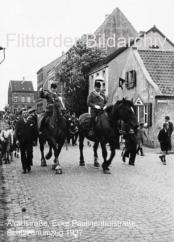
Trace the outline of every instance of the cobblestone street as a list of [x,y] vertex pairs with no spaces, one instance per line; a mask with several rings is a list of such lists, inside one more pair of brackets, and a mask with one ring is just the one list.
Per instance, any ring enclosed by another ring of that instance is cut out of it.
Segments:
[[[52,161],[47,161],[48,167],[40,167],[40,154],[37,146],[34,150],[34,163],[31,173],[27,174],[21,174],[21,164],[20,159],[15,159],[11,164],[3,165],[3,172],[4,182],[1,186],[0,191],[0,229],[1,241],[23,242],[28,241],[96,241],[100,242],[109,241],[118,241],[122,242],[131,241],[155,241],[170,242],[174,240],[174,174],[174,154],[167,155],[167,166],[161,164],[156,150],[145,148],[145,157],[137,156],[136,165],[133,167],[121,161],[120,151],[118,151],[111,167],[112,175],[104,175],[101,169],[93,169],[93,153],[91,147],[86,146],[84,150],[86,161],[86,167],[79,167],[79,151],[77,146],[73,147],[69,146],[68,151],[64,148],[61,154],[60,159],[63,170],[63,175],[57,175],[51,169]],[[6,228],[6,234],[2,231]],[[100,164],[102,160],[100,154]]]

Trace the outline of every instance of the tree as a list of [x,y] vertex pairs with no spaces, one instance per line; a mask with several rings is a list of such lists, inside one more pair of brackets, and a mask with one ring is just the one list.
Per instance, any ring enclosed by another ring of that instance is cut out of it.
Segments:
[[88,73],[91,67],[102,61],[105,57],[105,52],[97,48],[88,48],[85,42],[81,40],[76,43],[66,54],[66,56],[58,70],[57,77],[63,84],[64,88],[64,93],[65,101],[66,105],[69,110],[74,112],[79,115],[87,111],[87,105],[86,100],[87,102],[88,88]]

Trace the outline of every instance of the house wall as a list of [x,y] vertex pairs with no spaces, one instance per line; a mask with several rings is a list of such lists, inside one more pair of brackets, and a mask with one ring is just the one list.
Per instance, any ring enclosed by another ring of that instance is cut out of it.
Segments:
[[[109,68],[109,88],[111,95],[109,95],[110,97],[110,103],[114,103],[118,100],[122,99],[123,97],[129,100],[132,100],[135,104],[135,102],[138,97],[142,100],[144,104],[152,103],[152,126],[150,127],[146,130],[148,138],[148,142],[146,142],[147,144],[148,145],[153,147],[156,143],[156,136],[155,107],[155,99],[156,91],[152,85],[147,81],[147,79],[142,70],[142,67],[136,58],[134,54],[135,49],[134,51],[131,47],[129,50],[122,53],[108,64]],[[122,90],[119,86],[119,77],[121,77],[125,80],[126,71],[136,70],[136,87],[132,89],[128,90],[123,84],[123,88]]]
[[[25,93],[19,92],[12,92],[11,95],[11,106],[10,106],[13,113],[15,111],[13,110],[18,110],[22,108],[31,108],[33,106],[35,102],[34,97],[34,92],[23,92]],[[27,97],[30,97],[30,101],[28,101]],[[24,101],[22,101],[22,96],[24,99]],[[17,98],[17,99],[15,102],[15,98]]]
[[[162,128],[164,121],[165,116],[169,116],[170,117],[170,121],[174,123],[174,96],[173,98],[161,97],[162,98],[157,98],[155,103],[156,105],[156,110],[154,120],[155,125],[154,126],[154,133],[157,138],[157,136],[158,134],[160,129]],[[174,133],[173,131],[172,138],[172,145],[174,148]],[[155,146],[159,146],[159,143],[156,139]]]

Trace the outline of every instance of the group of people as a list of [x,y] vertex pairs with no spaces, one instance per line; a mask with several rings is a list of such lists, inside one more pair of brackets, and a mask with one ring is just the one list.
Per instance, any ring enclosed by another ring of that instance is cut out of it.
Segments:
[[[140,152],[140,156],[144,156],[143,147],[143,145],[144,141],[148,139],[145,129],[144,123],[140,123],[138,128],[136,129],[138,130],[133,130],[129,125],[123,124],[121,128],[120,127],[122,137],[125,141],[125,146],[122,153],[122,158],[123,162],[125,162],[127,156],[129,159],[129,165],[134,165],[136,156]],[[87,102],[87,103],[90,108],[91,115],[91,119],[92,135],[95,129],[95,121],[97,117],[101,110],[105,109],[107,101],[107,99],[104,93],[105,90],[102,88],[103,82],[103,77],[98,76],[95,81],[94,86],[94,91],[91,92],[88,97]],[[161,129],[158,135],[158,140],[159,140],[162,153],[159,157],[163,163],[165,166],[166,164],[166,155],[169,150],[171,150],[172,145],[171,144],[171,138],[173,130],[173,124],[170,120],[170,116],[166,116],[165,118],[165,122],[163,125],[163,129]]]
[[[53,104],[56,104],[57,102],[61,103],[61,110],[65,115],[65,106],[61,97],[57,92],[57,85],[52,82],[50,91],[44,91],[42,88],[40,91],[40,98],[47,98],[47,107],[42,119],[39,125],[39,131],[38,128],[38,122],[37,115],[34,109],[29,112],[25,109],[21,110],[20,116],[16,117],[16,120],[12,119],[12,115],[8,113],[5,118],[12,120],[15,125],[15,130],[12,128],[17,145],[20,149],[23,173],[30,172],[31,170],[33,155],[33,146],[37,144],[37,138],[39,134],[43,134],[46,127],[47,118],[51,117],[53,110]],[[144,139],[148,139],[144,127],[144,123],[140,123],[137,130],[132,129],[129,125],[124,123],[120,120],[121,127],[116,130],[117,134],[116,137],[122,136],[125,141],[125,146],[122,153],[122,159],[124,163],[128,157],[129,159],[129,165],[135,165],[136,154],[144,155],[143,148]],[[91,117],[91,122],[90,124],[91,128],[90,132],[91,132],[90,136],[95,136],[95,126],[98,115],[104,110],[106,109],[107,98],[105,94],[105,90],[104,81],[103,77],[98,76],[95,81],[94,85],[94,89],[89,95],[87,99],[87,104],[90,109]],[[162,154],[159,156],[164,165],[166,164],[166,155],[169,150],[171,150],[171,137],[173,130],[173,124],[168,116],[166,116],[163,126],[158,135],[158,139],[161,146]],[[78,120],[75,115],[75,113],[66,112],[66,116],[68,123],[69,134],[67,138],[69,142],[73,135],[72,145],[76,145],[78,134]],[[4,134],[7,135],[7,134],[1,132],[0,136],[0,140],[3,141]],[[119,148],[119,139],[117,143]]]

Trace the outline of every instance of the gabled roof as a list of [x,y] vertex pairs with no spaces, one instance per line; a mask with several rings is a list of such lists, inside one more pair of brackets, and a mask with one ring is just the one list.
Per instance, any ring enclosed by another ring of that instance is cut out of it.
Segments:
[[[153,32],[157,32],[164,38],[174,47],[174,43],[163,34],[155,25],[146,32],[144,33],[147,34],[152,31]],[[142,36],[139,37],[143,37],[143,33]]]
[[11,91],[14,92],[32,92],[34,91],[33,86],[33,85],[32,81],[25,81],[11,80],[10,83],[11,87]]
[[115,36],[116,43],[115,47],[109,47],[107,48],[107,52],[108,54],[112,53],[115,49],[119,49],[117,47],[118,39],[122,37],[123,39],[123,37],[126,39],[130,37],[132,37],[133,38],[138,36],[138,33],[122,12],[121,12],[119,8],[117,8],[113,10],[113,12],[109,15],[108,15],[103,23],[95,32],[96,39],[97,41],[99,37],[104,36],[105,38],[105,42],[107,41],[109,37],[111,37]]
[[37,75],[38,74],[43,71],[47,72],[51,70],[53,68],[59,65],[64,58],[65,55],[61,55],[61,56],[52,61],[48,64],[45,66],[44,66],[37,71]]
[[174,95],[174,52],[170,51],[162,51],[142,50],[138,50],[138,52],[148,72],[152,79],[159,87],[159,88],[163,95]]
[[[98,63],[94,66],[93,66],[89,72],[90,73],[96,68],[98,68],[103,65],[106,64],[107,64],[123,52],[130,47],[133,46],[134,42],[134,41],[133,39],[130,43],[130,45],[127,44],[127,46],[119,48],[120,49],[117,49],[106,57],[100,62]],[[167,41],[173,46],[174,46],[174,43],[173,43],[158,29],[155,25],[147,31],[142,33],[139,37],[140,38],[136,38],[136,41],[140,40],[144,35],[145,34],[147,34],[152,31],[154,32],[158,32],[162,37],[166,38]]]

